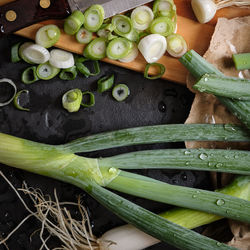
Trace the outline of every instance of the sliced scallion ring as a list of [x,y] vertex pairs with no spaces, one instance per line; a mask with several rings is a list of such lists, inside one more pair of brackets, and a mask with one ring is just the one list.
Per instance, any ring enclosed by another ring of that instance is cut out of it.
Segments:
[[[162,77],[162,76],[165,72],[165,66],[159,63],[150,63],[146,65],[144,73],[144,77],[151,80],[157,79]],[[150,67],[157,67],[159,68],[159,72],[158,74],[153,76],[149,76],[149,71]]]
[[36,73],[39,79],[45,80],[49,80],[55,77],[60,71],[60,69],[52,66],[49,62],[46,62],[46,63],[38,65],[37,70],[36,68]]
[[103,37],[107,38],[110,33],[113,33],[111,32],[115,29],[114,28],[112,24],[106,24],[108,23],[104,24],[103,24],[99,30],[98,29],[97,34],[99,37]]
[[80,108],[82,100],[82,91],[79,89],[73,89],[68,91],[63,95],[62,100],[62,104],[65,109],[69,112],[77,112]]
[[11,47],[11,62],[15,63],[20,61],[21,59],[19,56],[19,48],[21,43],[20,42],[15,44]]
[[69,68],[73,66],[74,66],[74,58],[72,53],[59,49],[54,49],[50,51],[50,57],[49,61],[51,65],[57,68],[66,69],[64,68]]
[[92,39],[93,33],[89,31],[84,28],[80,28],[76,34],[75,36],[77,41],[82,44],[88,44]]
[[112,40],[116,38],[117,38],[119,37],[113,34],[112,33],[111,31],[108,35],[107,40],[108,38],[108,41]]
[[29,60],[28,59],[23,53],[24,50],[28,47],[34,44],[35,43],[30,42],[26,42],[22,44],[19,48],[19,55],[21,58],[21,59],[30,64],[35,64]]
[[120,38],[116,38],[110,41],[107,47],[107,57],[114,60],[120,59],[125,57],[129,54],[133,47],[133,43],[125,38],[119,37]]
[[29,90],[23,89],[25,90],[21,90],[18,92],[17,93],[14,98],[14,106],[18,109],[22,111],[30,111],[30,109],[28,108],[23,108],[25,107],[21,106],[20,101],[20,96],[23,94],[27,95],[29,94]]
[[[95,105],[95,97],[93,93],[89,91],[85,91],[87,92],[82,92],[82,99],[81,106],[86,107],[90,107]],[[86,97],[88,100],[85,102]]]
[[186,53],[187,51],[187,44],[185,40],[181,35],[177,34],[172,34],[167,37],[167,51],[171,56],[176,57],[180,57]]
[[50,54],[48,50],[40,45],[36,44],[30,44],[30,45],[25,47],[22,52],[24,57],[28,59],[31,63],[37,64],[41,64],[47,62],[50,58]]
[[154,15],[152,9],[147,6],[141,6],[136,8],[132,11],[131,16],[132,23],[134,28],[138,30],[145,30],[147,29],[154,18]]
[[36,43],[44,47],[44,48],[48,48],[53,46],[59,39],[61,34],[60,30],[57,25],[49,24],[51,25],[46,25],[42,27],[37,31],[35,39]]
[[106,55],[106,42],[107,44],[106,38],[102,37],[100,37],[93,40],[85,47],[83,55],[87,58],[91,59],[92,60],[99,60],[103,59]]
[[127,56],[120,59],[118,60],[125,63],[131,62],[135,60],[139,53],[139,51],[136,44],[134,43],[133,42],[133,47],[132,49]]
[[23,83],[28,84],[34,83],[35,82],[39,80],[39,79],[36,73],[37,68],[36,66],[33,66],[29,67],[23,71],[22,76],[21,78]]
[[81,73],[86,77],[98,75],[100,73],[100,69],[99,62],[95,60],[93,62],[94,71],[92,72],[90,72],[89,68],[84,65],[83,62],[89,61],[88,60],[88,59],[81,62],[80,60],[78,60],[76,62],[76,66],[77,70]]
[[176,7],[173,0],[156,0],[154,3],[153,8],[153,12],[155,15],[156,16],[163,16],[167,17],[171,19],[175,17],[176,15]]
[[2,102],[0,102],[0,107],[6,106],[7,105],[12,102],[12,101],[15,97],[17,92],[17,88],[14,82],[10,79],[6,78],[2,78],[1,80],[0,78],[0,83],[7,83],[13,87],[14,91],[13,95],[6,101]]
[[150,29],[151,33],[155,34],[159,34],[165,36],[167,36],[173,33],[175,29],[175,22],[173,22],[170,18],[166,17],[159,17],[155,19],[154,19],[150,25]]
[[123,101],[129,96],[130,92],[130,91],[127,85],[123,84],[119,84],[115,86],[112,91],[112,95],[114,99],[120,102]]
[[61,80],[73,80],[75,79],[77,75],[77,71],[76,66],[74,66],[72,67],[67,69],[63,69],[60,73],[59,76]]
[[167,44],[166,39],[164,36],[157,34],[151,34],[147,36],[146,36],[140,40],[139,45],[138,43],[138,48],[145,59],[148,63],[152,63],[157,61],[163,56],[166,51]]
[[97,91],[100,93],[102,93],[112,88],[112,87],[114,83],[114,74],[110,76],[105,76],[99,79],[97,83],[98,85]]
[[139,33],[136,29],[132,29],[130,32],[130,33],[123,35],[123,37],[133,42],[138,42],[140,37],[139,38]]
[[81,11],[77,10],[75,10],[71,15],[67,17],[64,23],[64,32],[67,34],[72,35],[76,34],[83,24],[84,22],[84,15]]
[[89,31],[94,32],[98,31],[103,23],[105,14],[103,7],[100,5],[96,4],[94,5],[93,5],[85,11],[84,15],[85,19],[84,27]]
[[114,31],[117,35],[122,36],[123,36],[130,33],[133,28],[132,22],[130,18],[124,15],[117,15],[112,18],[112,24],[114,28]]

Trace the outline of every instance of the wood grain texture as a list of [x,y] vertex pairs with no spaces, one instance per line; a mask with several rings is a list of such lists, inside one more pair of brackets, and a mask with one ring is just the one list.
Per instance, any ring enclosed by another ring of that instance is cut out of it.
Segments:
[[[190,1],[192,0],[175,0],[178,16],[177,21],[178,25],[178,29],[177,33],[181,34],[187,42],[189,49],[193,49],[202,55],[203,55],[209,46],[210,40],[214,31],[214,26],[216,23],[218,17],[222,17],[233,18],[233,17],[250,15],[250,9],[246,9],[233,7],[223,9],[218,11],[214,19],[207,24],[201,24],[197,22],[191,8]],[[171,57],[166,54],[158,61],[166,67],[166,71],[162,78],[182,84],[185,84],[187,73],[186,69],[179,63],[177,59]],[[63,31],[59,41],[55,46],[78,54],[82,54],[84,46],[78,43],[73,36],[66,35]],[[57,24],[62,30],[63,20],[50,20],[33,25],[18,31],[16,34],[32,39],[34,39],[36,31],[45,24],[52,23]],[[146,64],[146,62],[140,54],[136,59],[136,60],[130,63],[123,63],[105,58],[103,61],[123,67],[136,71],[143,72]],[[12,0],[0,0],[0,5],[7,2]],[[154,68],[149,72],[154,74]]]

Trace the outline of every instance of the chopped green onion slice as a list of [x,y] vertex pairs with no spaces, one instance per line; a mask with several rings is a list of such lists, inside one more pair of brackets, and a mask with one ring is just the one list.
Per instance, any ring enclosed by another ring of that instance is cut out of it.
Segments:
[[49,80],[55,77],[60,71],[60,69],[52,66],[49,62],[46,62],[46,63],[38,65],[36,72],[37,75],[39,79],[45,80]]
[[166,17],[159,17],[155,19],[151,22],[150,29],[151,33],[155,34],[159,34],[165,36],[167,36],[173,33],[176,27],[175,22],[173,22],[170,18]]
[[242,53],[240,54],[233,54],[232,58],[233,58],[234,63],[237,70],[241,70],[250,69],[250,53]]
[[163,36],[159,34],[151,34],[147,36],[146,36],[140,40],[139,45],[138,43],[138,48],[145,59],[148,63],[153,63],[157,61],[163,56],[166,51],[167,45],[166,38]]
[[82,100],[82,91],[79,89],[73,89],[68,91],[63,95],[62,100],[62,104],[65,109],[69,111],[67,112],[77,112],[80,108]]
[[99,37],[103,37],[107,38],[110,33],[113,33],[111,32],[115,29],[114,28],[112,24],[105,23],[107,24],[103,24],[99,30],[98,29],[97,34]]
[[[144,77],[151,80],[157,79],[162,77],[162,76],[165,72],[165,66],[159,63],[150,63],[146,65],[144,73]],[[158,74],[153,76],[149,76],[149,71],[150,67],[153,67],[151,66],[155,66],[159,68],[159,72]]]
[[84,28],[80,28],[78,32],[76,34],[76,39],[79,43],[84,44],[85,44],[89,43],[92,39],[93,33],[89,31]]
[[108,41],[112,40],[116,38],[117,38],[119,37],[115,35],[110,32],[107,37]]
[[31,44],[27,46],[22,50],[22,52],[24,57],[27,58],[28,61],[35,64],[39,64],[47,62],[50,58],[50,54],[48,50],[40,45],[36,44]]
[[139,38],[139,34],[138,30],[134,29],[133,29],[127,34],[123,35],[123,37],[128,39],[129,40],[133,42],[138,42],[140,37]]
[[77,75],[77,71],[76,66],[72,66],[71,68],[65,69],[64,69],[60,72],[59,76],[61,80],[73,80],[75,79]]
[[13,95],[6,101],[4,102],[0,102],[0,107],[6,106],[7,105],[12,102],[12,101],[15,97],[17,92],[17,88],[14,82],[10,79],[6,78],[2,78],[1,80],[0,78],[0,83],[7,83],[13,87],[14,91]]
[[120,38],[116,38],[110,41],[107,47],[107,57],[111,59],[117,60],[125,57],[129,54],[133,47],[133,43],[125,38],[118,37]]
[[82,63],[84,62],[88,60],[88,59],[81,62],[79,61],[81,60],[77,60],[76,63],[76,67],[78,71],[87,77],[91,76],[95,76],[99,74],[100,73],[100,69],[99,62],[97,61],[93,61],[94,72],[93,70],[93,72],[89,72],[91,71]]
[[98,89],[97,89],[99,93],[102,93],[110,89],[110,87],[111,89],[114,83],[114,74],[110,76],[105,76],[99,79],[97,83],[98,85]]
[[83,24],[84,22],[84,15],[81,11],[77,10],[76,10],[68,17],[67,17],[64,23],[64,32],[67,34],[72,35],[76,34]]
[[29,94],[29,90],[25,90],[27,89],[23,90],[22,90],[17,93],[14,98],[14,106],[18,109],[22,111],[30,111],[30,110],[29,108],[25,108],[21,106],[20,101],[20,97],[23,93],[24,94],[28,95]]
[[156,16],[163,16],[167,17],[171,19],[175,17],[176,15],[176,7],[173,0],[156,0],[154,3],[153,8],[153,12],[155,15]]
[[123,36],[130,33],[133,28],[132,22],[130,18],[124,15],[117,15],[112,18],[112,24],[114,27],[114,31],[117,35],[122,36]]
[[154,18],[154,15],[152,9],[147,6],[141,6],[136,8],[132,11],[131,16],[132,23],[134,28],[138,30],[145,30],[147,29]]
[[30,84],[35,82],[39,80],[39,79],[36,73],[37,67],[35,66],[30,66],[32,67],[28,67],[27,70],[26,68],[22,74],[22,82],[26,84]]
[[85,16],[85,20],[84,27],[88,30],[92,32],[94,32],[98,31],[103,23],[105,14],[103,7],[100,5],[94,4],[96,5],[93,5],[85,11],[84,16]]
[[19,48],[19,55],[21,58],[21,59],[30,64],[35,64],[29,60],[24,54],[23,52],[25,49],[35,43],[30,42],[26,42],[22,44]]
[[103,59],[106,55],[106,42],[107,44],[106,38],[102,37],[98,37],[100,38],[97,38],[92,41],[85,47],[83,55],[87,58],[93,60],[99,60]]
[[186,53],[187,51],[187,44],[185,40],[181,35],[177,34],[172,34],[167,37],[167,51],[171,56],[176,57],[180,57]]
[[115,86],[112,91],[112,95],[114,99],[120,102],[121,101],[123,101],[129,96],[130,92],[130,91],[127,85],[123,84],[119,84]]
[[54,49],[50,51],[50,57],[49,61],[51,65],[57,68],[66,69],[64,68],[69,68],[73,66],[74,66],[74,57],[72,53],[59,49]]
[[44,47],[44,48],[48,48],[53,46],[59,39],[61,34],[60,30],[57,25],[51,24],[50,25],[46,25],[42,27],[37,31],[35,39],[36,43]]
[[[93,93],[88,91],[84,92],[82,94],[82,100],[81,105],[84,107],[90,107],[95,105],[95,97]],[[87,96],[88,100],[87,102],[84,102],[84,100]]]
[[21,59],[19,56],[19,52],[20,42],[16,44],[14,44],[11,48],[11,62],[15,63],[20,61]]
[[127,56],[120,59],[118,60],[125,63],[131,62],[135,60],[139,53],[139,51],[136,44],[134,43],[133,42],[133,47],[132,49]]

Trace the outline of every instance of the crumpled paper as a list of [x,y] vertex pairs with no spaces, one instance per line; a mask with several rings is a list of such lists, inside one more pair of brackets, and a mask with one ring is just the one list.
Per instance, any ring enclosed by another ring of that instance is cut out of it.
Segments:
[[[206,60],[214,65],[227,76],[250,78],[250,73],[248,70],[242,71],[237,71],[233,65],[232,54],[239,53],[250,52],[250,16],[231,19],[219,18],[215,28],[215,31],[212,37],[209,48],[204,56]],[[194,80],[189,74],[187,81],[187,86],[192,92],[196,93],[189,116],[186,121],[186,123],[223,123],[240,124],[240,121],[226,109],[226,107],[219,102],[216,97],[210,94],[200,93],[192,89],[192,85],[194,84]],[[228,244],[243,250],[250,250],[250,229],[249,225],[233,221],[230,221],[230,229],[234,236],[234,237]],[[186,142],[186,148],[226,148],[250,150],[250,144],[246,143],[206,142]],[[211,176],[214,188],[222,187],[230,182],[233,176],[229,174],[217,174],[212,171]]]

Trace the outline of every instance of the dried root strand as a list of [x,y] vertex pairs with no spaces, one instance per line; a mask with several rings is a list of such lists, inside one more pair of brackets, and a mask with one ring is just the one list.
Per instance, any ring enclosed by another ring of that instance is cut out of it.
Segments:
[[246,8],[250,8],[250,1],[248,0],[214,0],[215,4],[217,5],[217,9],[219,9],[232,6],[242,7]]
[[[6,244],[6,242],[26,220],[33,216],[37,218],[42,223],[40,231],[40,238],[42,242],[41,249],[46,249],[50,250],[46,243],[51,236],[59,238],[62,243],[62,246],[53,250],[64,250],[68,249],[77,250],[95,250],[99,249],[98,239],[93,235],[91,225],[86,208],[81,203],[80,196],[77,203],[71,202],[59,202],[56,190],[54,192],[55,201],[53,201],[49,195],[44,195],[40,189],[28,188],[27,184],[24,181],[23,188],[17,190],[0,170],[0,174],[6,181],[14,191],[19,199],[30,214],[24,219],[19,224],[6,238],[0,241],[0,244]],[[69,206],[77,206],[81,216],[81,220],[79,221],[73,218],[67,208]],[[36,210],[35,213],[30,209],[20,195],[18,191],[24,192],[32,201]],[[44,233],[46,231],[50,234],[44,240]]]

